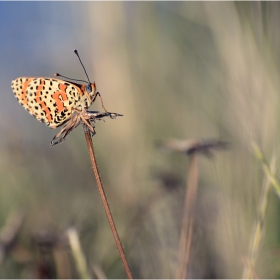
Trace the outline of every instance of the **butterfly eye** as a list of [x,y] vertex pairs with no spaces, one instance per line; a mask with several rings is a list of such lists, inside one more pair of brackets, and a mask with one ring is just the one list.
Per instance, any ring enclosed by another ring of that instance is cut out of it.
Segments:
[[91,85],[87,85],[86,87],[86,91],[89,93],[93,92],[92,91],[92,89]]

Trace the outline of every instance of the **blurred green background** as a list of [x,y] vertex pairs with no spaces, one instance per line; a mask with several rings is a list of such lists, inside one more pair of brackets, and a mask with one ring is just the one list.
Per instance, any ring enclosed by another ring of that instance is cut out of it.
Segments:
[[[78,49],[91,81],[95,81],[107,109],[125,115],[116,119],[97,123],[94,143],[100,172],[116,224],[135,278],[174,278],[176,269],[179,237],[182,215],[188,158],[183,154],[159,151],[154,144],[171,139],[222,139],[232,143],[229,151],[219,153],[211,160],[199,157],[199,187],[189,274],[189,278],[241,278],[245,259],[248,253],[249,241],[258,212],[258,205],[264,176],[260,164],[253,155],[250,142],[251,136],[260,145],[269,162],[273,153],[279,158],[279,121],[280,113],[279,94],[280,4],[276,2],[0,2],[0,81],[1,85],[0,120],[0,228],[4,226],[9,216],[16,211],[25,212],[25,219],[14,248],[6,252],[0,266],[0,278],[39,278],[40,265],[44,262],[49,266],[49,277],[78,278],[69,247],[62,244],[60,249],[67,257],[56,257],[51,245],[51,253],[43,252],[33,238],[49,236],[59,239],[70,226],[77,229],[90,273],[95,265],[99,265],[108,278],[126,278],[98,194],[81,126],[72,132],[65,142],[52,148],[49,142],[58,131],[51,130],[31,116],[18,104],[10,87],[12,79],[22,76],[39,76],[52,77],[55,72],[78,79],[86,79],[83,70],[72,50]],[[259,278],[277,278],[280,274],[280,247],[279,199],[271,193],[265,227],[265,235],[255,269]],[[165,176],[176,178],[172,192],[163,187]],[[57,259],[69,260],[70,268],[65,264],[57,265]],[[102,110],[98,99],[90,109]]]

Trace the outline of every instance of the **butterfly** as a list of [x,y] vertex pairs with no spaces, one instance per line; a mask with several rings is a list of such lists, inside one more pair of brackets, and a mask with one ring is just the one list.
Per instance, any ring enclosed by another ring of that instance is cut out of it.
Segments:
[[[57,134],[53,139],[51,143],[52,146],[63,141],[68,134],[82,121],[87,124],[91,131],[94,132],[91,123],[94,119],[98,115],[96,111],[90,113],[88,109],[96,99],[97,95],[100,97],[103,109],[107,112],[105,108],[100,94],[96,89],[96,84],[90,82],[86,71],[77,51],[78,50],[74,50],[80,61],[88,78],[88,82],[81,80],[71,79],[56,73],[55,76],[60,76],[70,80],[74,80],[75,82],[62,80],[61,79],[44,77],[20,77],[12,81],[11,87],[19,103],[32,115],[38,120],[45,123],[49,127],[54,129],[64,124],[65,124],[64,129]],[[57,142],[53,141],[61,135],[64,137]],[[75,81],[82,81],[87,84],[80,84]],[[65,136],[63,136],[63,132],[67,132]]]

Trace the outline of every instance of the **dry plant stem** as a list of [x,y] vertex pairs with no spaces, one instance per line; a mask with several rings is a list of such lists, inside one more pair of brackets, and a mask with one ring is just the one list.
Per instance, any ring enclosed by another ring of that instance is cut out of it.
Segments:
[[183,264],[182,274],[181,278],[183,279],[187,279],[188,265],[190,257],[191,244],[193,231],[193,215],[190,220],[189,230],[187,236],[187,240],[185,256]]
[[96,161],[95,156],[92,140],[91,133],[85,125],[83,127],[86,140],[90,157],[95,176],[97,183],[98,188],[104,208],[115,240],[119,253],[123,264],[128,278],[133,280],[132,274],[129,267],[123,248],[118,234],[114,222],[105,193],[103,188]]
[[193,212],[197,194],[198,180],[198,157],[196,153],[195,153],[190,156],[190,164],[188,172],[188,178],[187,182],[185,200],[183,217],[179,245],[179,255],[178,259],[179,267],[176,278],[182,279],[187,277],[188,266],[190,257],[191,246],[193,227]]

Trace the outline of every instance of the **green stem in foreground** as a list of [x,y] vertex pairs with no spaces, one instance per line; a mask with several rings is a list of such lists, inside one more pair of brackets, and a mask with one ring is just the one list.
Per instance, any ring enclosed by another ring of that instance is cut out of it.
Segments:
[[90,279],[89,272],[88,274],[87,268],[86,261],[83,253],[81,247],[77,231],[73,228],[71,228],[67,230],[67,233],[71,249],[72,249],[73,257],[74,257],[77,269],[78,272],[81,279]]
[[257,143],[252,140],[251,144],[257,158],[259,159],[262,164],[263,169],[269,180],[274,188],[275,191],[279,198],[280,198],[280,183],[279,181],[273,173],[270,168],[260,148],[257,144]]
[[250,242],[250,244],[248,256],[245,261],[242,278],[245,279],[258,278],[255,271],[255,267],[258,255],[260,249],[260,245],[263,238],[264,232],[264,226],[268,204],[268,197],[272,184],[276,192],[279,197],[279,182],[275,176],[276,162],[276,158],[275,154],[272,158],[270,166],[268,164],[265,158],[258,145],[252,139],[251,144],[254,150],[256,156],[261,163],[266,175],[263,185],[262,191],[259,204],[259,211],[258,216]]
[[117,246],[120,256],[126,272],[127,276],[129,279],[133,279],[125,254],[116,228],[109,206],[104,190],[99,173],[97,166],[92,140],[91,133],[88,129],[86,125],[83,125],[84,132],[85,136],[92,165],[94,173],[97,183],[97,185],[101,198],[107,217],[110,226]]

